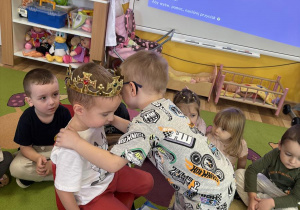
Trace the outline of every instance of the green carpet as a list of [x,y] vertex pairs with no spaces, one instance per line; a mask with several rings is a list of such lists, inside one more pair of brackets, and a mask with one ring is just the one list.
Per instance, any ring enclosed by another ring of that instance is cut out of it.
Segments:
[[[45,210],[56,209],[54,189],[53,182],[46,182],[36,183],[26,189],[21,189],[17,185],[13,177],[11,181],[7,186],[0,188],[0,209],[7,210],[38,210],[42,209]],[[249,157],[248,164],[250,164],[252,160],[261,156],[272,149],[268,142],[277,143],[286,129],[286,128],[271,125],[247,120],[244,137],[251,151]],[[16,108],[7,106],[8,101],[12,95],[23,92],[22,82],[25,72],[16,71],[11,69],[0,68],[0,121],[2,121],[7,114],[16,112]],[[211,125],[215,114],[207,111],[202,111],[201,114],[207,125]],[[139,207],[145,202],[145,198],[140,198],[135,203],[135,207]],[[59,80],[60,86],[61,94],[66,94],[62,80]],[[0,136],[3,136],[5,131],[1,128],[0,132]],[[20,107],[22,111],[27,108],[27,104],[24,106]],[[68,103],[67,98],[60,103]],[[13,152],[17,150],[11,148],[9,151]],[[6,139],[6,141],[14,141],[12,139]],[[158,207],[163,210],[167,207]],[[0,139],[0,145],[2,145],[1,138]]]

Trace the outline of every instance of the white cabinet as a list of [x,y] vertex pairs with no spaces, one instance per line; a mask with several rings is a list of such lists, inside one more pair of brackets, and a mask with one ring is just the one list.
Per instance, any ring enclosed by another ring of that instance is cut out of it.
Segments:
[[[6,25],[5,26],[7,35],[2,40],[4,44],[7,40],[7,47],[4,46],[5,49],[9,48],[10,42],[9,30],[12,29],[13,55],[19,57],[24,57],[28,59],[38,60],[44,62],[49,62],[44,58],[36,58],[27,56],[23,56],[22,51],[24,50],[25,38],[25,33],[30,30],[31,27],[34,26],[52,30],[64,32],[70,34],[82,36],[92,38],[91,44],[90,55],[91,60],[102,62],[104,58],[105,50],[105,37],[107,17],[109,5],[109,0],[69,0],[69,4],[70,3],[78,7],[83,7],[94,8],[93,22],[92,29],[92,33],[87,32],[80,30],[75,30],[71,29],[66,26],[59,29],[43,25],[30,22],[25,18],[20,17],[17,11],[18,6],[21,4],[22,0],[2,0],[4,5],[0,8],[0,12],[2,13],[2,18],[6,16],[3,13],[10,15],[10,12],[5,12],[4,9],[9,8],[8,1],[12,2],[11,3],[11,27],[9,24],[9,18],[4,18],[7,19],[2,21],[9,25]],[[8,63],[5,59],[1,62],[8,65],[11,65],[10,59],[7,59]],[[53,62],[50,62],[59,65],[68,66],[69,64]],[[72,63],[72,67],[77,68],[80,64],[76,63]]]

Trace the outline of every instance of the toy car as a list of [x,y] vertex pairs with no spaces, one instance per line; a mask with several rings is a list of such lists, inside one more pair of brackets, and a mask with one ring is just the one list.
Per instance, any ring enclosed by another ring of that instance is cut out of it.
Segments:
[[22,6],[22,5],[18,7],[18,12],[20,17],[23,17],[27,18],[28,16],[27,15],[27,11],[26,6]]

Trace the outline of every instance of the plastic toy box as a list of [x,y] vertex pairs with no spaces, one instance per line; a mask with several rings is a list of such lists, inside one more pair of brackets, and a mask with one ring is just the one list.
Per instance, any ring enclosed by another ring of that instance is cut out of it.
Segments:
[[27,6],[28,14],[28,21],[36,23],[45,25],[56,28],[60,28],[65,26],[67,16],[67,12],[55,9],[55,2],[47,1],[47,0],[45,1],[50,3],[45,3],[41,4],[46,0],[41,0],[39,4],[35,2]]

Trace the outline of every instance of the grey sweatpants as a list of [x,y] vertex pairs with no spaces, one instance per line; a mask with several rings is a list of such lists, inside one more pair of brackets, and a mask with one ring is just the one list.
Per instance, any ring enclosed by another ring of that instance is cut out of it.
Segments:
[[[257,192],[258,190],[257,197],[258,197],[262,199],[264,198],[268,198],[286,196],[286,194],[281,190],[264,175],[260,173],[259,173],[257,177]],[[236,178],[236,185],[237,191],[239,195],[247,207],[248,205],[248,193],[244,191],[245,175],[245,169],[239,169],[235,172]],[[275,210],[298,210],[298,207],[291,207],[289,208],[278,208]]]

